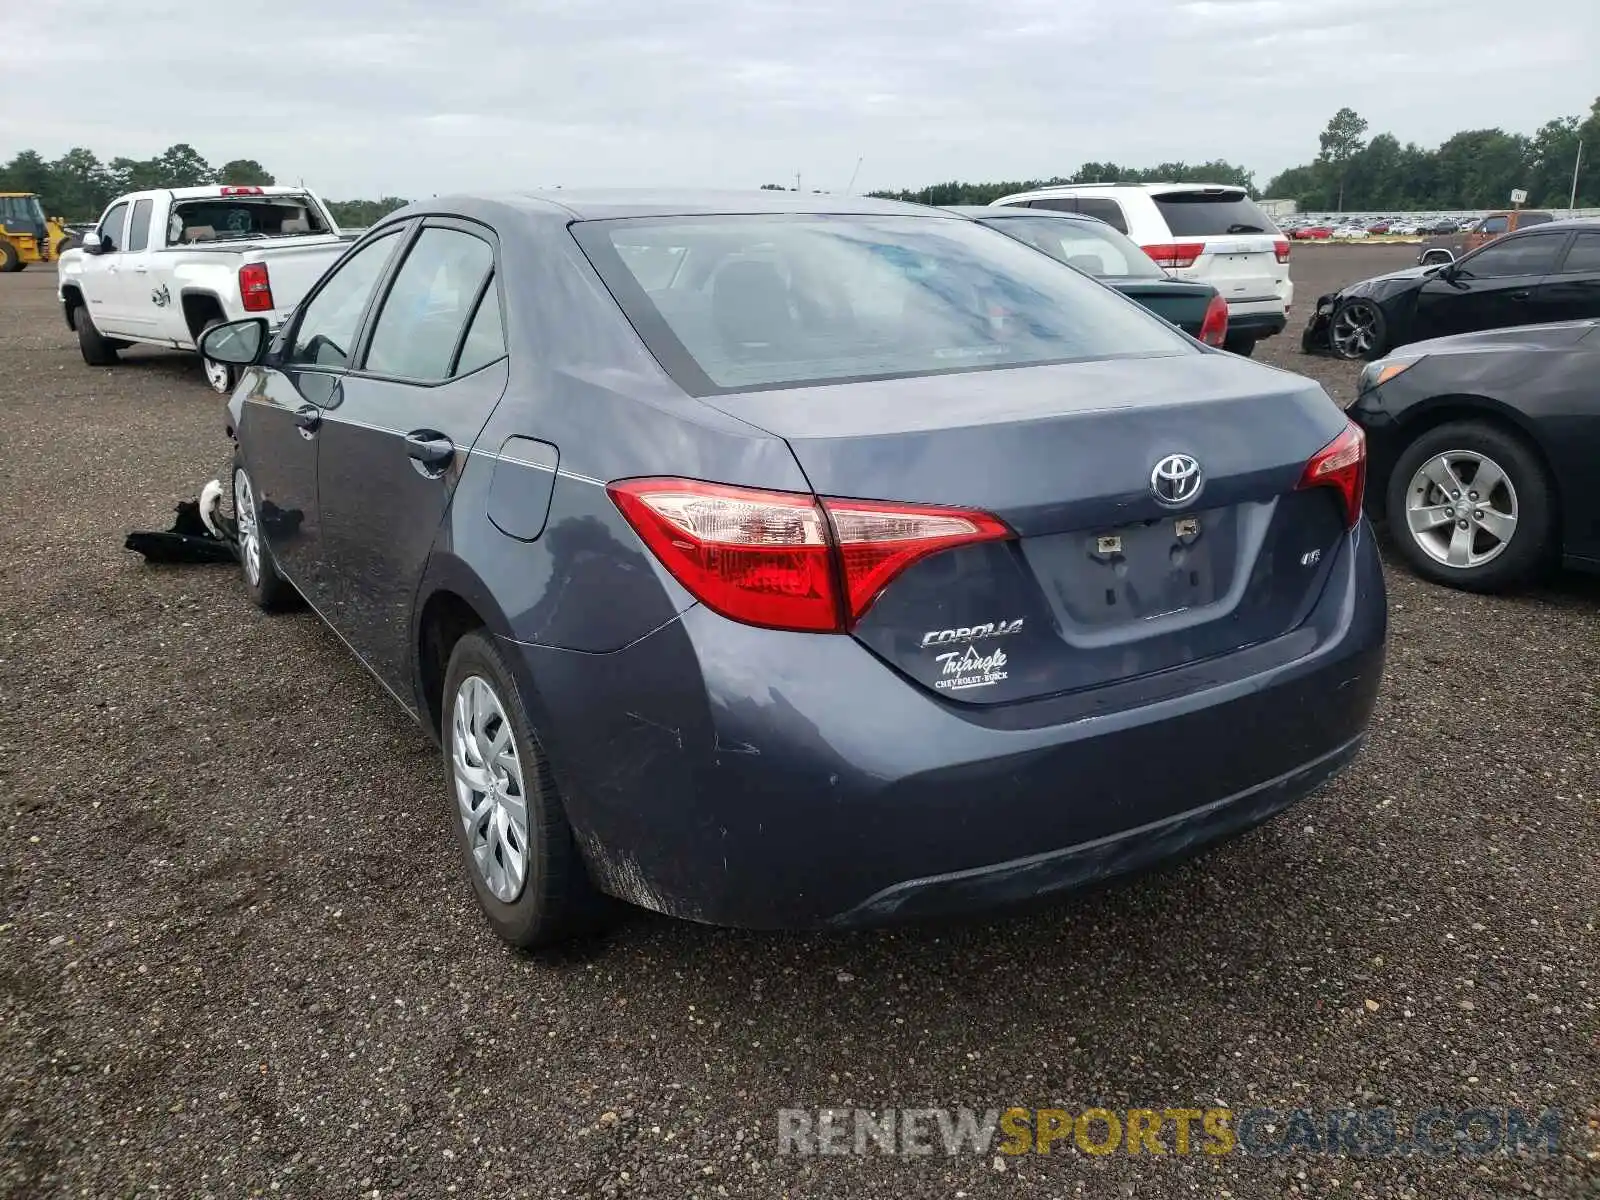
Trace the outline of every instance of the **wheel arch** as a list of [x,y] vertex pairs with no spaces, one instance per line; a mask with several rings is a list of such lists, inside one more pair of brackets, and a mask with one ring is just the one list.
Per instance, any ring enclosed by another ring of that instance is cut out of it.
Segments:
[[179,295],[186,326],[193,342],[198,345],[200,332],[211,317],[227,319],[226,311],[219,296],[212,291],[184,289]]
[[[425,726],[432,737],[440,738],[443,709],[443,686],[452,651],[461,637],[479,628],[496,637],[505,636],[510,625],[484,582],[470,566],[453,554],[436,552],[430,558],[414,607],[412,643],[415,652],[413,682],[418,711],[425,716]],[[534,709],[533,697],[526,694],[528,681],[518,678],[526,708]]]
[[1561,480],[1548,453],[1534,426],[1520,411],[1493,397],[1480,394],[1463,393],[1437,396],[1411,408],[1399,423],[1394,453],[1388,461],[1377,465],[1380,477],[1372,480],[1371,485],[1379,496],[1386,496],[1394,467],[1407,447],[1429,431],[1452,422],[1472,420],[1491,425],[1515,437],[1527,447],[1543,467],[1554,501],[1554,518],[1559,540],[1562,508]]
[[64,284],[61,290],[64,318],[69,329],[76,332],[76,320],[75,315],[78,310],[84,307],[85,302],[81,288],[75,283]]

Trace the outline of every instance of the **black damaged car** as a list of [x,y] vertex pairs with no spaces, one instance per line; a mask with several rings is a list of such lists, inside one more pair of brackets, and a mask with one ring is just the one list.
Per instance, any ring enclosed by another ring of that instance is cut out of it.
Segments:
[[1374,359],[1402,345],[1440,337],[1522,325],[1600,317],[1600,217],[1547,223],[1503,236],[1452,263],[1414,267],[1371,278],[1318,298],[1302,337],[1302,349],[1309,353],[1329,353],[1350,360]]

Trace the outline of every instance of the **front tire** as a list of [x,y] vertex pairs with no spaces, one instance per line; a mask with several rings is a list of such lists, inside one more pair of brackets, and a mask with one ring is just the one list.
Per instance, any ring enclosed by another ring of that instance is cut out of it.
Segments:
[[236,462],[233,475],[234,516],[238,533],[238,553],[247,592],[258,607],[267,612],[281,612],[298,606],[299,597],[292,584],[279,574],[263,536],[254,485],[244,467]]
[[1371,360],[1381,356],[1387,347],[1387,323],[1382,311],[1375,302],[1364,297],[1357,297],[1341,302],[1329,318],[1329,344],[1335,356],[1351,361]]
[[1469,591],[1495,592],[1519,585],[1537,576],[1552,560],[1555,542],[1555,495],[1544,466],[1524,441],[1498,426],[1482,421],[1453,422],[1425,432],[1400,454],[1388,484],[1385,512],[1398,549],[1417,574],[1434,582]]
[[[235,389],[239,376],[238,369],[231,364],[222,363],[206,358],[202,354],[201,361],[206,380],[212,391],[222,396],[230,396]],[[225,323],[221,318],[213,318],[204,324],[195,339],[197,346],[206,333],[212,328]]]
[[75,325],[82,358],[86,364],[98,367],[114,366],[118,361],[118,352],[115,343],[101,335],[93,323],[86,305],[80,305],[76,311]]
[[565,941],[594,928],[608,906],[593,886],[567,818],[548,762],[532,730],[512,674],[492,639],[480,630],[465,634],[453,649],[444,681],[441,740],[452,824],[478,904],[497,935],[512,946],[529,949]]

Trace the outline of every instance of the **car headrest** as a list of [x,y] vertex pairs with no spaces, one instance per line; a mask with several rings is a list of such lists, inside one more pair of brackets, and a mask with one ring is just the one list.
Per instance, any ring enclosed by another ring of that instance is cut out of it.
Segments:
[[216,236],[214,227],[208,226],[188,226],[185,232],[186,240],[191,243],[202,241],[214,240]]
[[775,265],[769,262],[749,260],[727,263],[716,275],[713,286],[712,309],[719,336],[727,349],[738,354],[770,352],[787,344],[794,327],[794,317],[790,308],[785,281]]

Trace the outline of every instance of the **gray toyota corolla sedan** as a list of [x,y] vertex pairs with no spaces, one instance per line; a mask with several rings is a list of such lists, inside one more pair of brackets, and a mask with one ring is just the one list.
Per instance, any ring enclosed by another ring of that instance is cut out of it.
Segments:
[[1359,751],[1379,684],[1387,619],[1381,567],[1362,515],[1363,435],[1313,382],[1199,345],[1116,293],[1003,235],[937,210],[863,199],[789,194],[558,194],[434,199],[387,216],[334,264],[281,331],[242,321],[207,335],[210,357],[249,366],[227,410],[238,453],[233,483],[245,579],[256,602],[273,609],[304,598],[441,745],[450,813],[477,897],[499,935],[522,946],[558,940],[590,924],[608,895],[687,919],[759,928],[863,925],[1009,905],[1173,858],[1259,823],[1324,783]]

